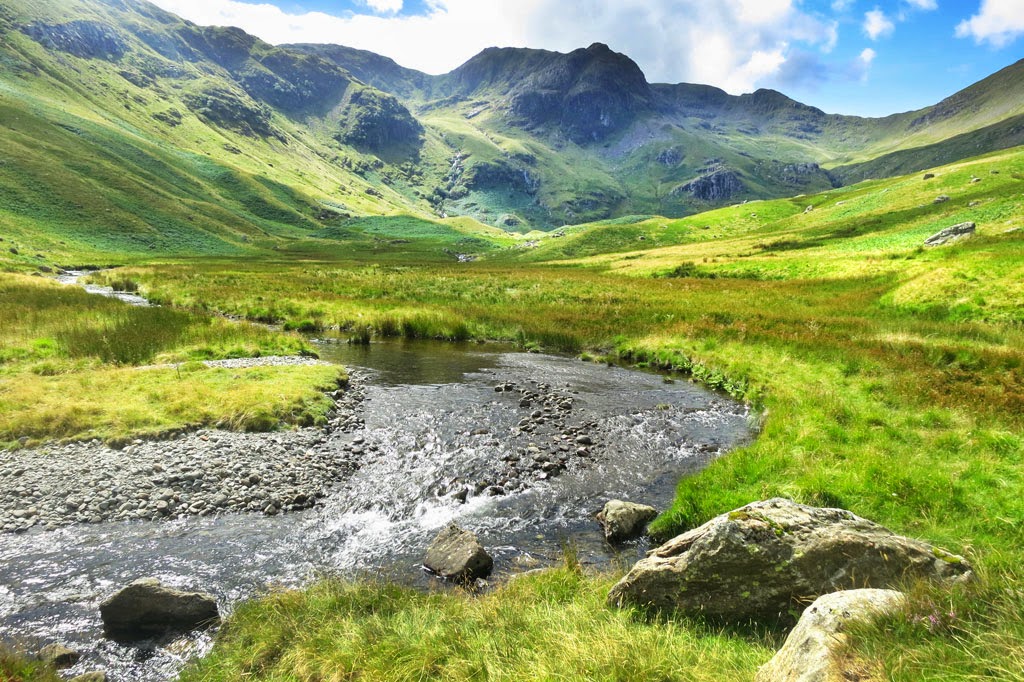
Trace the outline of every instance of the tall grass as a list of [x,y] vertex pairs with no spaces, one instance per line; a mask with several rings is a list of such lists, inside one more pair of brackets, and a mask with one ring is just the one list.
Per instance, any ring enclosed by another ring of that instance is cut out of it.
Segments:
[[182,682],[224,682],[242,679],[320,681],[345,679],[386,680],[554,680],[659,682],[683,678],[694,682],[751,679],[757,666],[769,657],[777,642],[765,634],[738,634],[687,622],[649,620],[634,612],[608,609],[603,602],[613,579],[607,576],[589,577],[572,566],[517,578],[493,592],[478,597],[464,592],[432,593],[374,581],[354,584],[328,580],[301,592],[283,592],[240,606],[231,618],[212,653],[181,674]]

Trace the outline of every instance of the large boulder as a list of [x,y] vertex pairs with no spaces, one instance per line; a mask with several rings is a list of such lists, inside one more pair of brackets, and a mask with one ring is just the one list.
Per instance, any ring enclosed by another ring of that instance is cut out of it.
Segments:
[[732,621],[780,618],[821,595],[845,589],[894,587],[909,579],[924,578],[939,581],[965,580],[972,572],[965,559],[919,541],[894,534],[885,528],[845,510],[804,506],[783,498],[757,502],[717,517],[651,551],[609,592],[609,603],[672,610]]
[[760,668],[754,682],[846,682],[849,678],[836,653],[846,644],[847,636],[845,632],[849,623],[868,620],[898,611],[906,602],[906,596],[898,590],[861,589],[830,593],[818,598],[804,612],[783,646],[770,661]]
[[445,578],[461,582],[467,582],[489,575],[493,567],[493,559],[482,547],[473,533],[462,529],[452,524],[439,533],[428,548],[424,562],[425,567]]
[[610,542],[617,542],[639,536],[644,532],[647,524],[657,516],[657,510],[650,506],[618,500],[608,501],[596,517],[604,530],[606,540]]
[[100,613],[106,629],[109,633],[123,637],[144,637],[161,635],[170,632],[183,632],[219,624],[219,611],[214,597],[203,593],[185,592],[164,586],[155,578],[143,578],[133,582],[100,604]]
[[967,222],[957,224],[942,230],[926,239],[924,243],[927,246],[937,246],[957,241],[968,238],[974,234],[976,230],[976,226],[974,222]]

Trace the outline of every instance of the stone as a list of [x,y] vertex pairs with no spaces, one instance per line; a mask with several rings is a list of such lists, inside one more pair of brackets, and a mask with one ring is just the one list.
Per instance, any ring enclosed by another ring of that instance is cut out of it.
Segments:
[[452,524],[439,533],[428,548],[424,562],[426,567],[444,578],[459,582],[471,582],[476,579],[487,577],[493,568],[493,559],[480,544],[475,535]]
[[929,579],[943,584],[968,580],[973,576],[969,563],[963,558],[923,542],[898,535],[879,525],[842,509],[810,507],[779,498],[754,503],[719,516],[647,553],[611,590],[607,599],[611,605],[673,610],[734,622],[783,618],[818,596],[844,589],[893,587],[915,579]]
[[923,177],[924,180],[928,180],[933,178],[935,177],[935,173],[925,173]]
[[940,195],[934,199],[933,203],[936,204],[944,203],[950,201],[950,197],[947,195]]
[[771,660],[759,669],[754,682],[844,682],[850,679],[836,655],[846,644],[847,638],[845,631],[850,623],[864,621],[897,612],[906,602],[906,597],[902,592],[882,589],[859,589],[831,593],[819,597],[804,612],[782,647]]
[[923,242],[927,246],[936,246],[954,242],[972,236],[976,230],[976,226],[974,222],[963,222],[944,229],[928,238]]
[[220,617],[216,601],[210,594],[181,591],[164,586],[155,578],[142,578],[133,582],[100,604],[100,613],[106,630],[112,634],[128,637],[161,635],[167,632],[183,632],[219,624]]
[[73,666],[80,658],[80,653],[59,643],[53,643],[43,647],[38,653],[39,660],[45,663],[50,664],[57,668],[63,668]]
[[619,500],[612,500],[606,503],[602,511],[597,514],[596,518],[603,528],[606,540],[610,542],[616,542],[634,538],[644,533],[647,523],[657,516],[657,510],[650,506]]
[[92,671],[77,676],[68,681],[70,682],[107,682],[107,679],[105,671]]

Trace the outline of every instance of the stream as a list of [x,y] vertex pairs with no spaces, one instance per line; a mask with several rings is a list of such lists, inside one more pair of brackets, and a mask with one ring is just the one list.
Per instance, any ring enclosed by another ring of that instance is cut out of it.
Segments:
[[103,669],[114,682],[154,682],[172,679],[191,657],[202,655],[211,645],[211,635],[201,632],[169,641],[122,644],[103,638],[97,603],[135,578],[154,575],[169,585],[214,593],[227,614],[235,603],[280,586],[300,586],[321,575],[374,576],[420,586],[441,585],[420,564],[429,541],[450,522],[473,531],[496,560],[492,584],[512,574],[559,563],[565,546],[572,546],[584,565],[606,569],[635,560],[648,548],[644,539],[609,547],[593,517],[608,499],[619,498],[667,508],[679,477],[697,471],[712,458],[752,438],[747,408],[683,380],[673,381],[656,374],[551,355],[522,353],[494,346],[394,341],[354,347],[337,340],[316,341],[322,359],[343,364],[363,375],[362,428],[331,433],[324,444],[360,454],[358,468],[336,483],[316,508],[272,516],[243,512],[163,521],[104,522],[0,535],[0,639],[34,649],[56,640],[82,652],[82,659],[67,675]]

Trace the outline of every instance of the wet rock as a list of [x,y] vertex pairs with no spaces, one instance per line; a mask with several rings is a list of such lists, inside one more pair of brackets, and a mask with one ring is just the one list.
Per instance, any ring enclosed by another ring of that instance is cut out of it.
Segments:
[[453,524],[447,527],[436,536],[427,551],[424,564],[430,570],[447,579],[459,582],[471,582],[476,579],[488,576],[493,568],[493,559],[483,548],[473,533],[462,529]]
[[903,537],[845,510],[811,507],[777,498],[748,505],[717,517],[702,526],[674,538],[637,563],[609,593],[609,603],[682,611],[730,621],[783,617],[796,605],[837,590],[868,587],[888,588],[916,578],[947,582],[967,580],[973,575],[967,560],[918,540]]
[[968,238],[974,234],[976,230],[976,226],[974,222],[964,222],[944,229],[928,238],[923,242],[927,246],[936,246],[954,242]]
[[100,612],[105,628],[109,633],[126,638],[144,637],[164,634],[168,632],[184,632],[218,624],[220,619],[216,599],[206,593],[186,592],[163,586],[157,578],[143,578],[135,581],[100,604]]
[[850,623],[867,620],[898,611],[906,602],[906,596],[899,591],[878,589],[860,589],[830,593],[818,598],[805,610],[783,646],[770,661],[760,668],[754,682],[822,682],[851,679],[845,675],[835,654],[846,645],[847,637],[845,631]]
[[602,511],[597,514],[596,518],[603,528],[606,540],[610,542],[617,542],[633,538],[643,534],[647,524],[657,516],[657,510],[650,506],[619,500],[612,500],[606,503]]
[[37,657],[43,662],[52,665],[57,668],[63,668],[73,666],[80,658],[80,653],[59,643],[53,643],[43,647],[38,653]]
[[69,682],[107,682],[107,677],[105,671],[92,671],[77,676],[69,680]]

